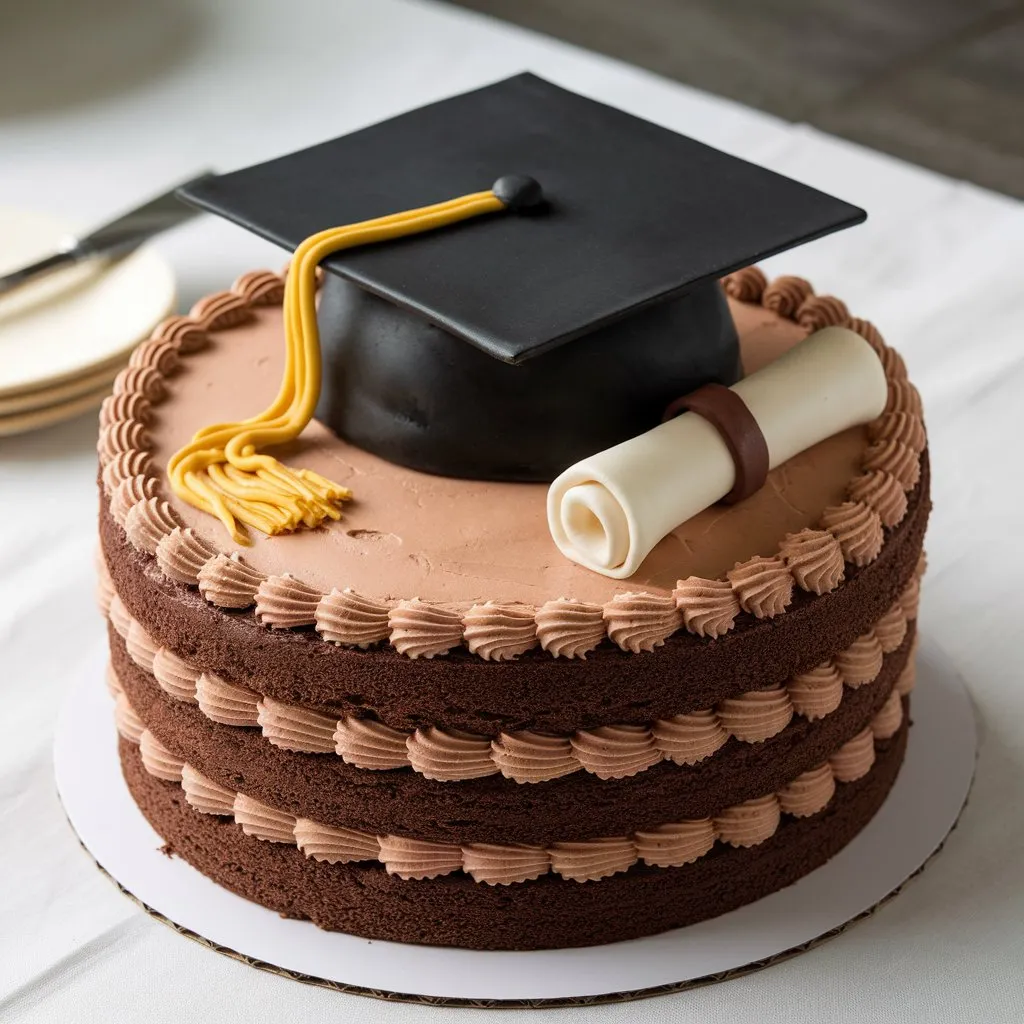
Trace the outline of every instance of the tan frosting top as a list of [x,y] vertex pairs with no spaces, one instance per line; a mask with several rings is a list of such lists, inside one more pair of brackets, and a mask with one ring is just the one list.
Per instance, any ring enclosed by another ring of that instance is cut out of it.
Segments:
[[[554,545],[538,524],[543,517],[542,487],[453,481],[407,472],[349,448],[314,423],[285,457],[340,479],[339,461],[379,498],[365,507],[400,509],[389,521],[402,533],[365,526],[328,530],[329,544],[303,542],[300,535],[258,539],[252,567],[187,526],[198,515],[181,506],[187,521],[153,489],[164,478],[150,451],[152,426],[161,437],[185,424],[184,416],[161,417],[159,406],[176,379],[185,381],[193,353],[206,355],[202,387],[188,386],[174,408],[187,414],[227,380],[236,395],[238,354],[222,346],[217,330],[241,322],[270,349],[281,312],[265,309],[283,293],[283,280],[266,270],[243,275],[229,291],[200,300],[187,317],[170,317],[133,353],[131,365],[119,374],[104,412],[98,445],[104,489],[133,546],[154,556],[161,571],[180,584],[197,585],[204,598],[223,609],[255,609],[258,623],[283,629],[314,625],[324,641],[361,647],[384,641],[409,658],[441,657],[458,646],[491,661],[515,658],[538,645],[554,657],[584,657],[598,642],[596,608],[606,637],[630,653],[649,652],[679,628],[712,639],[733,628],[740,610],[762,619],[784,614],[795,586],[818,595],[839,586],[846,561],[861,567],[879,555],[884,542],[883,525],[895,525],[907,511],[906,493],[917,483],[925,441],[920,396],[907,379],[903,363],[869,322],[852,317],[840,299],[816,295],[805,280],[787,277],[768,284],[759,269],[749,268],[725,279],[748,371],[770,362],[809,331],[833,324],[851,327],[870,343],[887,373],[888,397],[883,415],[866,426],[835,436],[780,466],[758,494],[732,508],[704,510],[663,539],[632,578],[615,585],[553,555]],[[241,364],[258,390],[267,360],[257,353],[256,365]],[[423,517],[418,510],[426,498],[436,499],[441,516]],[[397,594],[397,587],[415,587],[429,598]],[[350,583],[363,580],[380,588],[369,595]],[[530,601],[549,586],[559,585],[542,603]],[[586,598],[602,586],[603,603]],[[333,583],[340,569],[349,577]]]
[[[562,595],[603,604],[615,593],[642,591],[669,596],[677,581],[688,576],[717,577],[754,553],[774,551],[783,535],[811,525],[826,506],[840,502],[867,443],[867,430],[859,428],[831,438],[771,473],[768,486],[740,506],[712,508],[686,523],[662,541],[632,579],[615,583],[575,565],[558,554],[545,525],[545,485],[497,484],[435,477],[394,466],[334,438],[322,425],[312,423],[288,460],[345,484],[358,485],[358,499],[347,508],[344,522],[328,529],[272,538],[257,535],[245,560],[267,577],[290,574],[324,594],[347,588],[376,599],[411,599],[471,604],[523,602],[537,606]],[[155,408],[150,426],[155,464],[162,471],[168,457],[209,419],[212,407],[223,421],[245,416],[276,393],[282,371],[281,311],[276,307],[254,309],[241,346],[231,333],[215,334],[202,350],[186,357],[166,384],[171,402]],[[732,301],[748,371],[763,365],[806,335],[807,329],[757,306]],[[216,522],[172,496],[170,502],[181,521],[214,548],[224,546]]]
[[[595,881],[627,870],[639,861],[654,866],[683,865],[707,854],[717,840],[738,847],[758,845],[775,834],[783,813],[802,817],[822,810],[832,798],[836,782],[851,781],[869,771],[875,754],[873,729],[886,730],[893,715],[883,709],[869,727],[833,754],[830,760],[797,777],[779,791],[724,809],[711,818],[668,823],[629,836],[554,843],[545,848],[508,844],[452,844],[391,835],[376,836],[357,830],[318,823],[269,806],[241,792],[234,793],[207,778],[166,751],[141,724],[138,733],[122,732],[128,740],[141,745],[143,767],[157,777],[180,783],[189,805],[200,812],[232,818],[245,834],[259,840],[297,846],[307,857],[332,863],[381,861],[389,874],[405,879],[437,878],[461,870],[483,884],[511,884],[537,878],[550,871],[578,882]],[[123,694],[118,699],[114,713],[120,730],[125,719],[138,720]]]
[[[128,614],[115,593],[110,603],[110,617],[127,638],[126,651],[139,667],[152,674],[163,690],[176,699],[195,703],[206,716],[224,725],[260,728],[265,739],[279,748],[308,753],[337,754],[350,764],[368,770],[390,770],[409,766],[426,777],[446,783],[501,774],[520,783],[540,783],[582,770],[602,779],[625,778],[665,760],[689,766],[713,755],[731,736],[744,743],[759,743],[783,731],[796,713],[814,721],[827,716],[841,704],[845,685],[854,688],[872,682],[883,668],[883,650],[895,651],[907,633],[902,599],[896,601],[875,627],[829,661],[791,679],[786,686],[751,692],[720,701],[716,707],[645,724],[614,724],[559,737],[531,731],[503,733],[496,739],[428,724],[408,734],[371,719],[348,717],[339,720],[327,712],[277,701],[211,673],[203,673],[166,649],[155,645]],[[904,685],[913,685],[904,669]]]

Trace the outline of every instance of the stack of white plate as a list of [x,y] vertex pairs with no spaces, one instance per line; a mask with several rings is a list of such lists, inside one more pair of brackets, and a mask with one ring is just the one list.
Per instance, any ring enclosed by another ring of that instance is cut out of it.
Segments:
[[[150,248],[143,247],[115,264],[91,263],[73,267],[32,283],[0,299],[0,436],[12,435],[52,424],[99,406],[132,351],[173,308],[175,299],[174,275],[167,263]],[[46,215],[0,208],[0,275],[53,252],[69,233],[68,226]]]

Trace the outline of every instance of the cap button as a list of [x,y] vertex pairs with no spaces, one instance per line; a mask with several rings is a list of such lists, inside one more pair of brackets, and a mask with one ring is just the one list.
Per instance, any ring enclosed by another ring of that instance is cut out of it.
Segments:
[[494,183],[492,190],[495,196],[509,209],[523,209],[538,205],[543,199],[543,191],[539,182],[535,179],[524,175],[513,174],[503,176]]

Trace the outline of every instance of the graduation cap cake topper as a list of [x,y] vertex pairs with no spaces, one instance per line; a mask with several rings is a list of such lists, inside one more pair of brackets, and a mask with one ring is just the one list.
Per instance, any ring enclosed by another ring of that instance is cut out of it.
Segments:
[[[732,385],[741,374],[737,336],[717,280],[734,269],[865,219],[856,207],[526,73],[407,113],[318,146],[188,188],[184,197],[296,252],[285,308],[290,368],[302,371],[253,430],[210,432],[177,464],[171,479],[180,494],[228,522],[237,518],[269,533],[335,516],[345,490],[285,470],[258,449],[277,443],[312,413],[350,442],[395,463],[428,472],[481,479],[551,481],[571,463],[656,426],[668,402],[709,382]],[[420,210],[465,201],[494,205],[424,227]],[[504,176],[515,176],[515,196],[526,209],[510,217],[500,195],[477,190]],[[327,270],[315,311],[312,274],[318,262]],[[386,235],[355,229],[367,222],[390,224]],[[244,498],[271,505],[251,515]]]

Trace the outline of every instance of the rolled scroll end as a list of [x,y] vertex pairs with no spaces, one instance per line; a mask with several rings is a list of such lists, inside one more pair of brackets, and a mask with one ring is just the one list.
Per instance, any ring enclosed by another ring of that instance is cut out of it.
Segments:
[[565,556],[591,570],[613,578],[625,578],[635,572],[646,553],[637,554],[626,512],[621,504],[608,488],[595,480],[574,480],[570,470],[554,481],[548,493],[548,522],[551,535],[559,549]]

